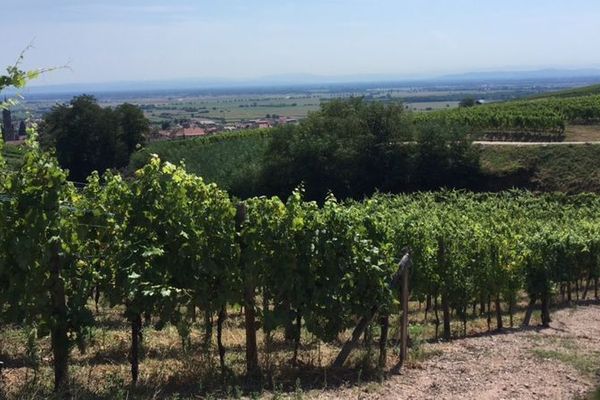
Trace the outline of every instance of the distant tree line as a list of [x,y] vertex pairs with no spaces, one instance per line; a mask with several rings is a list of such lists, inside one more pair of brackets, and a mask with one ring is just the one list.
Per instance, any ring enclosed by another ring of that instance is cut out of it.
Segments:
[[69,170],[69,178],[76,181],[82,181],[94,171],[104,172],[108,169],[123,168],[128,166],[130,155],[135,151],[136,147],[144,144],[145,138],[149,131],[149,122],[140,108],[134,105],[125,103],[114,108],[108,107],[101,107],[93,96],[82,95],[72,99],[70,103],[57,105],[45,117],[41,126],[41,144],[47,149],[55,149],[57,158],[61,166]]

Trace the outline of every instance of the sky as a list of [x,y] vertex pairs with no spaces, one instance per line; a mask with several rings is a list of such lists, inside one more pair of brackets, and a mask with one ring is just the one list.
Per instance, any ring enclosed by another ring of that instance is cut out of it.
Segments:
[[550,68],[600,68],[600,0],[590,0],[168,0],[0,0],[0,67],[12,64],[21,50],[31,43],[24,66],[28,68],[63,66],[69,67],[44,75],[36,84],[49,84],[218,78],[240,80],[266,76],[306,74],[325,76],[346,76],[364,74],[378,74],[402,77],[434,75],[472,71]]

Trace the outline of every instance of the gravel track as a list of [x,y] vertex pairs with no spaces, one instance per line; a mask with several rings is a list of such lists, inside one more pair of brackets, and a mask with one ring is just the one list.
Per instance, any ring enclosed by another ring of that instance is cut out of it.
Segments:
[[600,305],[590,305],[559,310],[552,315],[553,321],[548,329],[534,328],[456,340],[449,343],[437,343],[425,345],[424,351],[434,352],[438,355],[404,370],[403,374],[390,378],[382,384],[365,384],[359,387],[344,388],[334,391],[311,392],[308,397],[319,399],[480,399],[578,399],[600,385]]

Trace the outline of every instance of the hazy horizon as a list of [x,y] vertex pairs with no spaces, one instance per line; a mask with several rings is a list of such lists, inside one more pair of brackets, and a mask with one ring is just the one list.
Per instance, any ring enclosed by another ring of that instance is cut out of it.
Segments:
[[600,36],[600,3],[589,0],[559,1],[528,1],[478,2],[471,0],[416,2],[384,0],[306,0],[302,2],[287,0],[259,0],[250,4],[241,0],[224,0],[214,4],[207,1],[177,0],[165,4],[156,0],[119,2],[115,0],[97,1],[55,0],[51,5],[42,0],[23,0],[2,6],[3,21],[0,27],[11,40],[4,40],[0,60],[1,67],[12,64],[21,50],[33,40],[34,48],[27,52],[24,67],[29,68],[69,65],[70,69],[55,71],[40,78],[35,85],[74,84],[182,80],[223,80],[238,81],[298,75],[336,77],[376,75],[403,78],[418,78],[483,71],[523,71],[541,69],[575,69],[600,68],[600,42],[594,39]]

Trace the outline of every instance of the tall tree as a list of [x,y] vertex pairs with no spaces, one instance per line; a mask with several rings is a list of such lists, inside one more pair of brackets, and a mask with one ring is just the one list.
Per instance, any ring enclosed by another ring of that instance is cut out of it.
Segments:
[[130,154],[134,151],[137,144],[143,142],[143,137],[148,130],[148,122],[139,108],[128,104],[120,106],[115,109],[101,107],[93,96],[83,95],[72,99],[70,103],[58,105],[45,117],[42,129],[42,143],[47,147],[55,147],[57,157],[62,167],[70,171],[69,177],[74,180],[83,181],[93,171],[103,172],[108,169],[125,167],[128,163]]
[[380,103],[369,103],[360,98],[354,98],[347,100],[335,100],[321,106],[321,110],[312,114],[297,127],[284,127],[275,132],[270,146],[265,155],[265,182],[270,191],[285,197],[302,181],[306,184],[307,197],[321,199],[330,191],[341,197],[361,197],[382,186],[382,178],[385,174],[390,143],[408,141],[412,140],[412,128],[402,105],[384,105]]
[[469,188],[474,186],[478,181],[480,169],[479,164],[479,154],[472,146],[467,133],[467,128],[457,125],[433,121],[420,124],[417,136],[417,150],[413,183],[416,188],[422,190],[433,190],[445,187],[450,188]]
[[121,139],[126,147],[128,155],[132,154],[138,145],[143,145],[145,141],[145,136],[150,132],[149,122],[140,108],[134,105],[127,103],[115,107],[115,112],[122,130],[122,134]]

